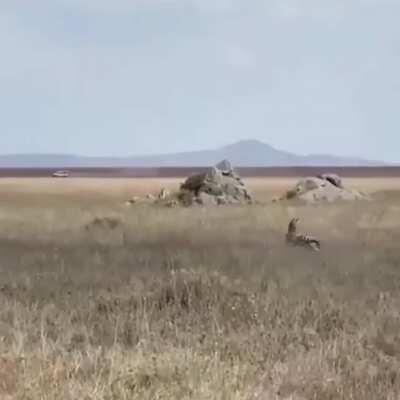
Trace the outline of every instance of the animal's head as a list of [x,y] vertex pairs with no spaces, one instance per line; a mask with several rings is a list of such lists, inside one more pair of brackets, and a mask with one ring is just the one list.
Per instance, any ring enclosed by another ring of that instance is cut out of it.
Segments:
[[299,218],[295,217],[296,218],[292,218],[289,224],[288,229],[290,231],[295,231],[298,223],[299,222]]

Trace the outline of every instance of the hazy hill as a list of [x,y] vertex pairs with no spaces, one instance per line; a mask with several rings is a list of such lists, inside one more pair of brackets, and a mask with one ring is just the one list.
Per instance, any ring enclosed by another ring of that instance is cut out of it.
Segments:
[[110,157],[90,157],[62,154],[36,154],[0,155],[0,168],[58,168],[81,167],[183,167],[205,166],[212,165],[225,158],[229,159],[235,166],[250,167],[258,166],[263,167],[274,166],[278,167],[285,166],[373,166],[385,165],[383,162],[353,158],[337,157],[333,155],[318,154],[303,156],[279,150],[265,143],[254,140],[246,140],[216,149],[192,152],[114,158]]

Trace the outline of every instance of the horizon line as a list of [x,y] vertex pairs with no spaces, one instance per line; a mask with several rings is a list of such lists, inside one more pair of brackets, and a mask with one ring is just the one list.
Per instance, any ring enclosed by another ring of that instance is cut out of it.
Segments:
[[303,154],[294,152],[290,150],[286,150],[282,149],[262,140],[251,138],[246,139],[241,139],[227,143],[218,147],[211,148],[205,148],[198,150],[180,150],[164,153],[160,152],[154,153],[144,153],[124,155],[90,155],[77,153],[49,152],[39,152],[7,153],[0,153],[0,157],[22,157],[26,156],[41,157],[47,157],[51,156],[93,159],[99,158],[106,159],[123,159],[146,158],[180,155],[205,152],[214,152],[245,143],[251,143],[266,146],[280,153],[287,153],[294,156],[306,158],[309,157],[330,157],[342,159],[349,159],[368,162],[387,164],[393,164],[393,162],[381,159],[371,158],[367,156],[357,155],[340,155],[333,153],[320,152]]

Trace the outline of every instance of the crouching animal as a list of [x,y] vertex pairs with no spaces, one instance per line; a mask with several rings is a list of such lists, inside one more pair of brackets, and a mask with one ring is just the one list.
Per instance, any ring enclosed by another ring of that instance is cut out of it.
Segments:
[[299,218],[293,218],[290,222],[288,226],[288,231],[286,235],[286,243],[291,246],[303,247],[316,252],[320,251],[321,247],[320,241],[316,238],[312,236],[297,233],[297,225],[299,221]]

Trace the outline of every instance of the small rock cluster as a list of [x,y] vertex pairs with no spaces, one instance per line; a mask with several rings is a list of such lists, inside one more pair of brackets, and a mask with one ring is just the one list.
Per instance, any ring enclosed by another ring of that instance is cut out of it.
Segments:
[[171,193],[166,189],[162,189],[157,197],[148,194],[144,200],[138,197],[134,197],[125,203],[128,206],[139,203],[144,203],[149,202],[167,207],[186,206],[205,206],[250,204],[254,201],[243,181],[233,168],[229,161],[225,160],[210,168],[203,173],[197,174],[189,177],[181,185],[179,190],[175,193]]
[[340,177],[335,174],[322,174],[316,177],[307,177],[302,179],[296,184],[294,188],[288,191],[282,200],[299,200],[308,204],[327,202],[330,203],[342,200],[343,201],[347,201],[364,200],[369,198],[366,194],[350,189],[344,188]]

